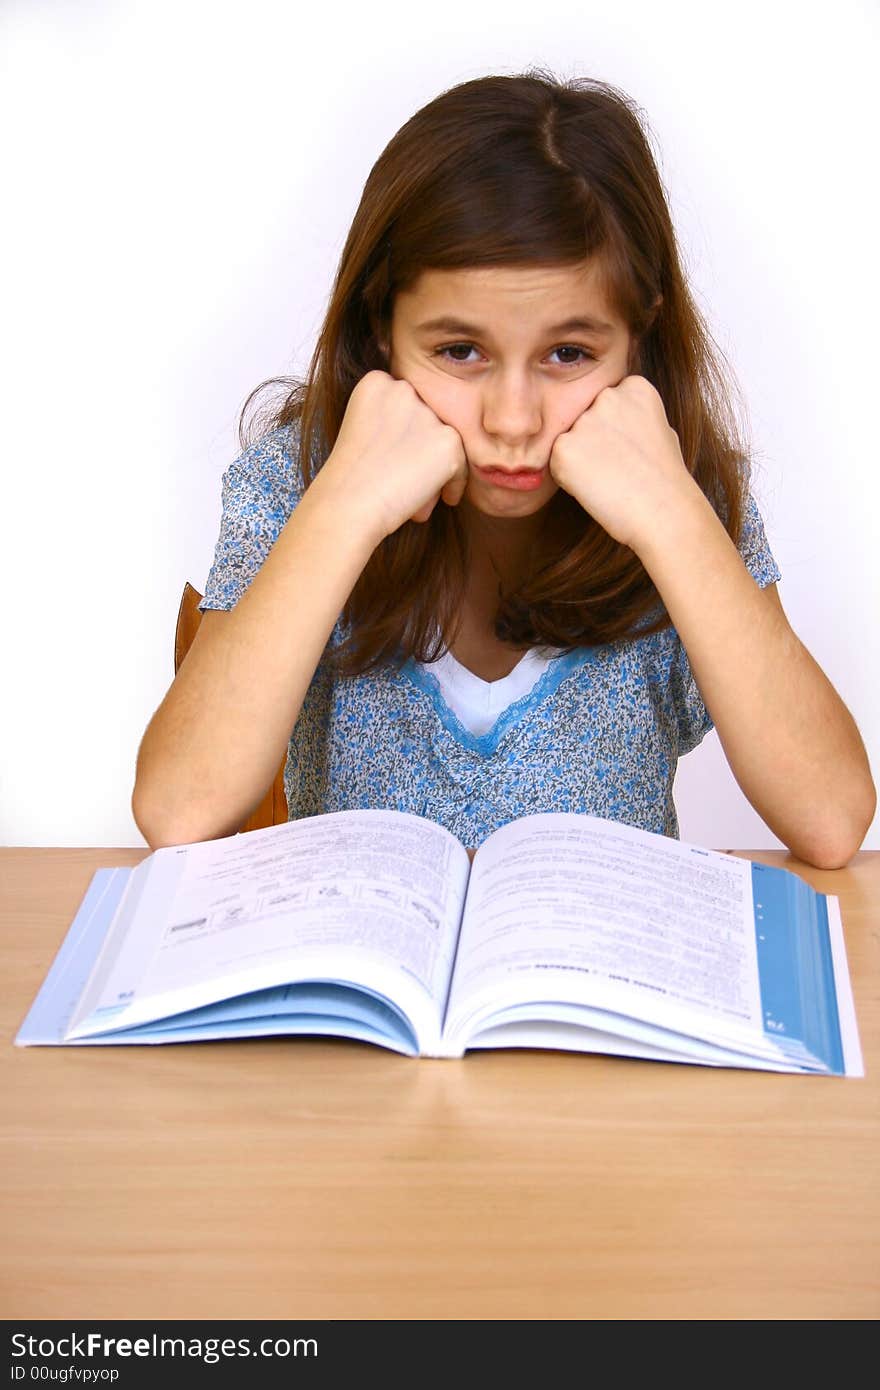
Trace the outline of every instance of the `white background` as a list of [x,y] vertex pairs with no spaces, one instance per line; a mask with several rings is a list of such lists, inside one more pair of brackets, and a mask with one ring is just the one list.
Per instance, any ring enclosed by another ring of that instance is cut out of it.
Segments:
[[[223,5],[182,0],[4,0],[0,7],[0,154],[4,210],[0,220],[4,676],[0,690],[0,842],[21,845],[143,845],[129,809],[138,741],[173,677],[173,630],[184,581],[203,591],[220,520],[220,475],[237,453],[236,418],[250,389],[268,376],[305,370],[343,242],[369,169],[399,125],[439,91],[469,77],[545,64],[559,76],[593,75],[625,88],[647,112],[694,289],[745,395],[756,461],[754,488],[783,577],[779,592],[792,623],[855,714],[877,773],[880,742],[877,377],[876,82],[879,8],[871,0],[816,3],[558,0],[552,7],[522,0],[334,5],[262,0]],[[683,838],[722,848],[778,845],[738,791],[713,733],[681,766],[676,790]]]

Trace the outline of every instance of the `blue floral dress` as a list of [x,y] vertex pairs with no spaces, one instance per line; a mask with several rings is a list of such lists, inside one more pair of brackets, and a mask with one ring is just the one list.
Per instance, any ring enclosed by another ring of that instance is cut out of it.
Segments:
[[[672,793],[678,759],[697,746],[712,725],[675,629],[578,650],[553,658],[532,690],[501,713],[493,727],[480,737],[469,732],[447,705],[431,669],[414,661],[352,678],[336,678],[327,667],[327,652],[345,636],[340,618],[319,663],[290,738],[284,778],[290,819],[349,809],[376,808],[408,811],[443,825],[467,847],[476,848],[493,831],[517,817],[544,811],[583,812],[677,838],[678,824]],[[233,608],[261,566],[303,492],[296,425],[272,431],[241,454],[223,474],[221,527],[200,610]],[[749,572],[762,587],[780,579],[755,502],[750,496],[740,551]]]

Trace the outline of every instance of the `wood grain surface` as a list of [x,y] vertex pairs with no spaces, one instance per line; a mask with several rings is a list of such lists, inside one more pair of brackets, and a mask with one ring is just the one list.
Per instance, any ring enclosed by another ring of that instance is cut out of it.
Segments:
[[410,1060],[364,1044],[307,1039],[260,1039],[151,1047],[14,1048],[12,1041],[97,867],[140,862],[145,849],[0,849],[4,981],[2,1009],[4,1231],[0,1314],[3,1318],[866,1319],[880,1314],[878,1151],[880,853],[861,853],[845,871],[813,871],[780,852],[745,856],[784,865],[840,899],[867,1077],[863,1080],[771,1074],[538,1051],[474,1053],[461,1060]]

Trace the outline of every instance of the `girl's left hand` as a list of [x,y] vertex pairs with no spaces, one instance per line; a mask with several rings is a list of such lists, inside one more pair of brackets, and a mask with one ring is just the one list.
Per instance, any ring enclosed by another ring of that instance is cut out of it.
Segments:
[[569,430],[556,438],[548,461],[551,475],[559,486],[574,497],[616,540],[639,552],[674,509],[685,507],[703,494],[686,469],[676,433],[669,424],[660,394],[646,378],[632,374],[615,386],[603,388]]

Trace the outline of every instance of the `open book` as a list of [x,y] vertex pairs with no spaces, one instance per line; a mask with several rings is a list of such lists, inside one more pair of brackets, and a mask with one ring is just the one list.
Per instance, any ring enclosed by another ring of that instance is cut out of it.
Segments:
[[379,810],[339,812],[215,840],[155,850],[136,867],[98,870],[16,1041],[20,1045],[168,1043],[269,1034],[321,1034],[362,1040],[415,1056],[458,1057],[471,1048],[530,1047],[609,1053],[660,1060],[787,1071],[863,1075],[837,898],[817,893],[795,874],[578,813],[541,814],[514,821],[488,837],[472,859],[448,831],[414,815]]

